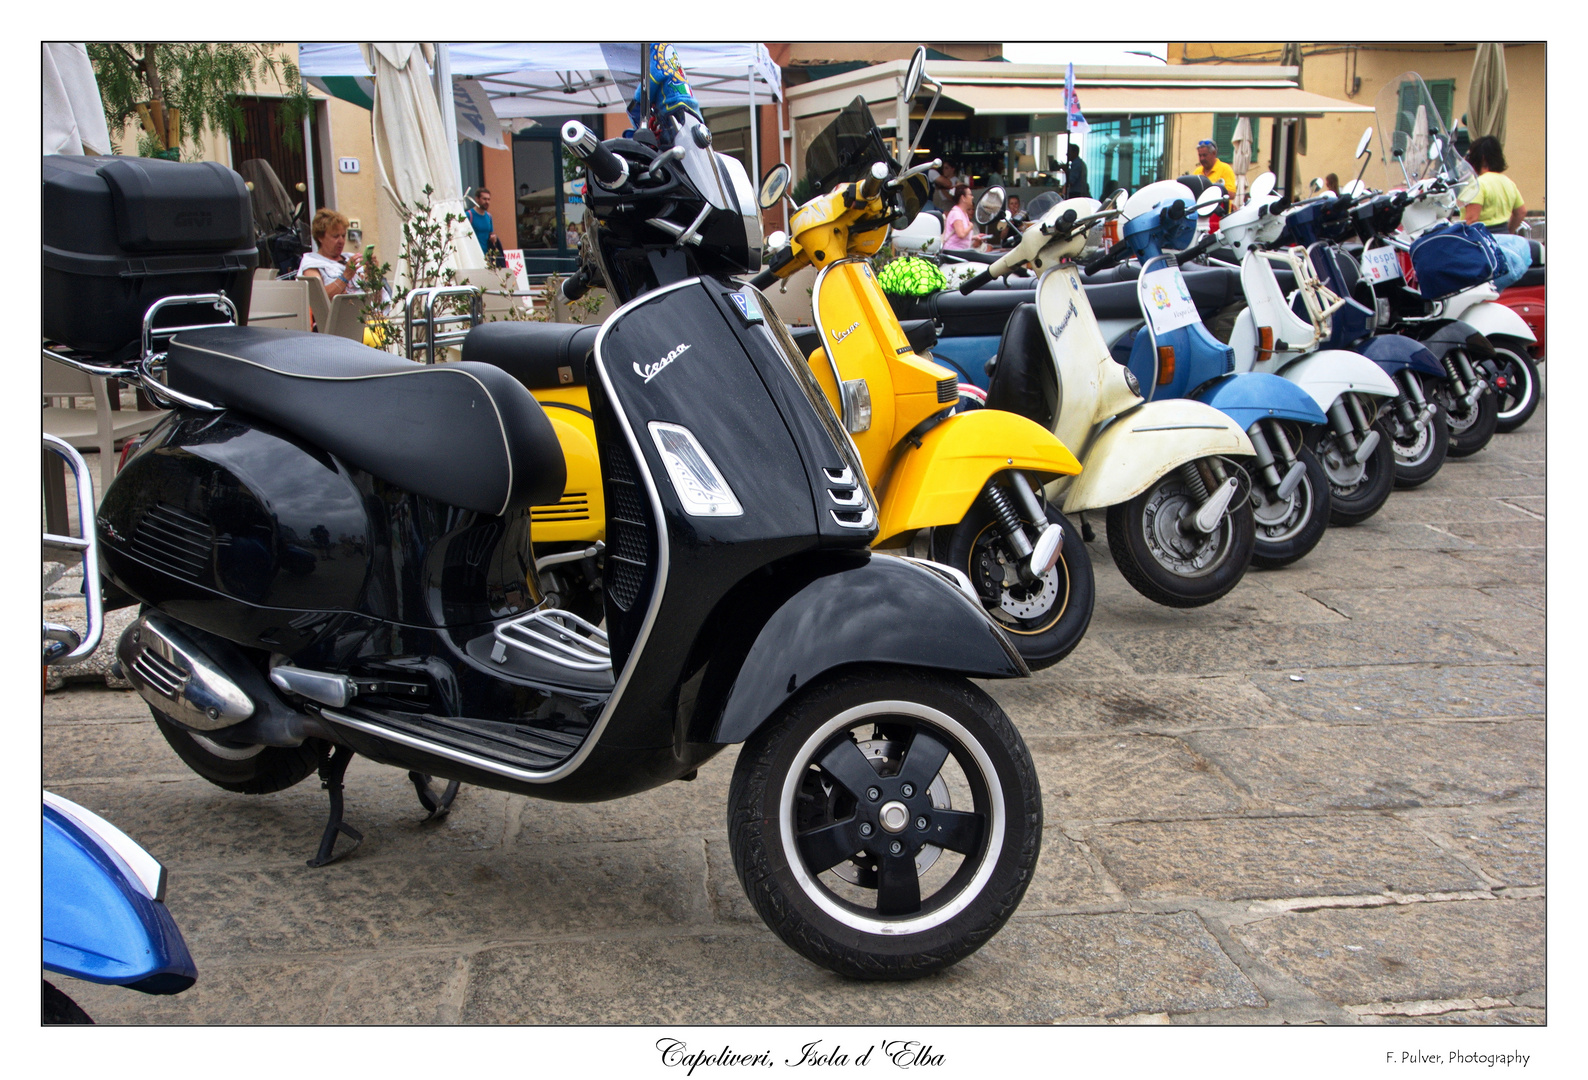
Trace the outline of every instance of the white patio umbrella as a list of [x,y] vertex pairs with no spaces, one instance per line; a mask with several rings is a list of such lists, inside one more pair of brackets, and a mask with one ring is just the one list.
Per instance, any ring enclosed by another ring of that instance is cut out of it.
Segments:
[[1232,137],[1232,161],[1231,165],[1236,177],[1237,187],[1234,206],[1239,207],[1245,204],[1246,175],[1250,168],[1252,136],[1250,121],[1244,116],[1239,118]]
[[[451,250],[456,269],[479,269],[485,266],[483,253],[466,219],[453,140],[449,139],[436,94],[426,68],[428,50],[420,43],[363,43],[364,58],[376,76],[372,119],[377,180],[382,190],[395,205],[407,210],[424,198],[423,188],[431,186],[431,207],[438,220],[451,213],[465,218],[451,227]],[[399,266],[396,272],[406,280],[408,267]]]
[[1506,133],[1506,116],[1508,100],[1508,84],[1505,60],[1505,46],[1500,43],[1478,43],[1469,87],[1468,108],[1468,128],[1473,139],[1489,134],[1504,144]]
[[72,154],[109,155],[112,148],[96,78],[84,44],[77,42],[46,42],[42,46],[42,153],[47,154]]

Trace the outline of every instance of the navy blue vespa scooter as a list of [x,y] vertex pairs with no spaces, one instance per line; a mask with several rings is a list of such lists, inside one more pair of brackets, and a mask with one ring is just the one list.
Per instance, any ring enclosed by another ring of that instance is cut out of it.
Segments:
[[1254,564],[1272,569],[1297,561],[1317,546],[1329,522],[1331,502],[1329,479],[1310,447],[1326,428],[1327,417],[1312,396],[1296,384],[1277,375],[1235,371],[1233,350],[1218,341],[1204,326],[1180,267],[1213,244],[1212,235],[1193,246],[1199,215],[1211,212],[1222,192],[1210,187],[1198,201],[1186,185],[1173,180],[1147,186],[1122,205],[1122,240],[1087,266],[1095,271],[1134,255],[1142,263],[1136,289],[1145,326],[1114,344],[1113,355],[1130,369],[1149,400],[1183,397],[1202,401],[1227,414],[1245,429],[1258,455],[1249,493],[1256,523]]
[[[164,902],[165,868],[126,834],[92,812],[49,791],[42,792],[41,886],[42,966],[46,970],[89,982],[122,986],[156,995],[178,994],[196,982],[196,969],[181,934]],[[43,627],[43,661],[46,666],[74,664],[87,658],[98,646],[104,626],[95,534],[90,527],[82,537],[44,534],[45,549],[82,560],[87,618],[84,632],[46,622]],[[94,502],[88,470],[78,452],[59,439],[45,433],[44,447],[62,457],[75,476],[80,521],[93,522]],[[65,993],[45,979],[42,986],[42,1022],[46,1024],[93,1023],[87,1013]]]

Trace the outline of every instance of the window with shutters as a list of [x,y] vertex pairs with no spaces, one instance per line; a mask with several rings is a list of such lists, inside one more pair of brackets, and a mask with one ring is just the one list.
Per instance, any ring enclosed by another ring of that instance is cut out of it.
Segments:
[[[1219,156],[1222,160],[1229,161],[1233,158],[1233,135],[1239,119],[1236,115],[1217,114],[1214,118],[1214,122],[1211,137],[1217,145]],[[1255,162],[1257,156],[1257,148],[1262,145],[1260,132],[1261,118],[1248,117],[1252,138],[1252,157]]]
[[[1447,131],[1453,129],[1456,119],[1454,115],[1455,79],[1425,80],[1430,96]],[[1396,130],[1410,134],[1414,127],[1416,110],[1421,101],[1416,81],[1408,80],[1400,85]]]

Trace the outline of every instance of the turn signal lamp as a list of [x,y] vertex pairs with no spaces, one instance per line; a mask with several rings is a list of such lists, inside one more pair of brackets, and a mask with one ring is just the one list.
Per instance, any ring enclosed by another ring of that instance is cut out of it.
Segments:
[[1175,355],[1173,347],[1169,345],[1158,346],[1158,376],[1157,381],[1158,385],[1166,385],[1173,380],[1175,372]]
[[1274,351],[1274,330],[1270,327],[1260,327],[1258,330],[1259,344],[1256,362],[1261,363],[1270,359]]
[[692,516],[711,516],[720,517],[741,516],[744,510],[713,461],[688,429],[678,425],[652,421],[648,426],[670,480],[685,512]]

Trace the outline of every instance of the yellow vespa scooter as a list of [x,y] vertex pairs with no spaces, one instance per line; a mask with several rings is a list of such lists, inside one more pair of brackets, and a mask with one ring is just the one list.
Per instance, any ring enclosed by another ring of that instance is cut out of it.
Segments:
[[1080,463],[1048,429],[1015,413],[992,410],[957,413],[957,375],[917,353],[895,315],[866,257],[881,249],[891,225],[910,221],[920,207],[919,175],[928,165],[901,172],[890,163],[863,99],[857,97],[812,144],[806,171],[825,191],[796,210],[786,242],[775,236],[769,269],[751,283],[765,287],[812,264],[819,268],[813,292],[814,331],[794,332],[816,378],[850,433],[878,500],[878,548],[905,548],[965,573],[985,607],[995,616],[1033,669],[1055,663],[1078,644],[1089,622],[1095,593],[1090,556],[1078,531],[1040,493],[1050,480],[1079,473]]

